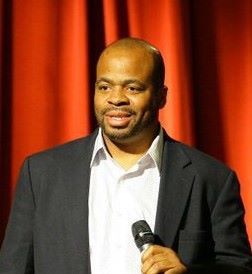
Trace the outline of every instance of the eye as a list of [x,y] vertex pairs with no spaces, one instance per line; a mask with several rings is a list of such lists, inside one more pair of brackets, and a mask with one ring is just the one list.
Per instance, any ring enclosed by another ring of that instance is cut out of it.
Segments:
[[99,91],[109,91],[110,90],[110,86],[107,84],[97,84],[96,87]]
[[129,89],[127,90],[132,91],[136,91],[138,89],[135,87],[131,87],[133,86],[127,88]]
[[143,91],[143,88],[142,88],[138,86],[127,86],[127,91],[131,93],[137,93]]

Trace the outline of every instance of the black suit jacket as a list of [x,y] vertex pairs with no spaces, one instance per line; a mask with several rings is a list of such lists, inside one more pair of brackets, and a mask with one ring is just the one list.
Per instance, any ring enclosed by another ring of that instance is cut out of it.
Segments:
[[[47,274],[90,274],[88,231],[88,197],[90,173],[90,163],[97,131],[89,136],[27,158],[21,171],[14,202],[0,256],[0,274],[22,274],[26,273]],[[243,218],[244,210],[239,192],[239,187],[236,176],[233,171],[209,156],[165,136],[159,196],[155,228],[158,242],[165,246],[173,248],[179,255],[184,263],[191,267],[199,267],[219,263],[225,265],[234,265],[248,268],[252,266],[251,251],[248,241]]]

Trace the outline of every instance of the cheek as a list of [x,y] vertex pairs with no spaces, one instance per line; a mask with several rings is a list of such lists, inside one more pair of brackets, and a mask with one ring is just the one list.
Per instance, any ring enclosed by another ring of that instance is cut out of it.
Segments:
[[94,99],[94,106],[96,110],[101,109],[104,104],[105,100],[106,99],[102,98],[104,97],[97,94],[95,94]]
[[150,96],[141,96],[137,98],[132,98],[131,100],[131,104],[133,108],[134,108],[140,112],[145,112],[153,109],[153,107],[156,103],[155,102],[155,98],[153,98]]

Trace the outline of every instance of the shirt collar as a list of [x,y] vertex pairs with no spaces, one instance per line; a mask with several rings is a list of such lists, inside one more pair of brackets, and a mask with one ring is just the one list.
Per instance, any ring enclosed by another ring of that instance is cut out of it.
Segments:
[[[146,153],[138,162],[142,161],[148,154],[152,159],[157,167],[158,167],[159,171],[161,170],[161,163],[163,148],[164,141],[163,138],[163,130],[161,126],[160,125],[160,129],[159,133],[153,141],[150,147]],[[94,163],[99,152],[102,151],[106,154],[108,154],[102,135],[102,130],[100,127],[97,135],[91,160],[90,167],[92,167]]]
[[150,147],[145,155],[149,154],[151,158],[152,158],[159,170],[160,172],[161,168],[161,164],[163,148],[163,142],[164,144],[163,135],[163,130],[161,126],[159,132],[159,133],[153,141]]
[[107,149],[106,149],[102,135],[102,131],[100,127],[96,138],[94,147],[93,152],[92,158],[91,161],[90,166],[92,166],[95,159],[97,155],[100,150],[107,151]]

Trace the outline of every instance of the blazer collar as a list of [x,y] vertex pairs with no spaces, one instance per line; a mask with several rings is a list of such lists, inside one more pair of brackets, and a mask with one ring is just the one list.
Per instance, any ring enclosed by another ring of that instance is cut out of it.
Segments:
[[[83,138],[76,142],[76,145],[72,153],[73,157],[69,160],[67,165],[64,170],[64,175],[62,180],[67,182],[64,185],[67,199],[66,206],[67,204],[66,213],[66,226],[70,233],[75,253],[80,254],[71,259],[75,264],[80,266],[84,273],[91,274],[90,265],[89,243],[88,230],[88,198],[89,192],[90,170],[90,165],[94,144],[98,132],[97,130],[86,138]],[[71,184],[68,183],[70,180]]]
[[158,237],[161,243],[166,246],[171,247],[174,245],[175,240],[186,206],[190,193],[194,179],[194,173],[192,169],[190,160],[182,149],[182,145],[165,135],[164,149],[163,153],[162,162],[161,178],[155,226],[155,233]]

